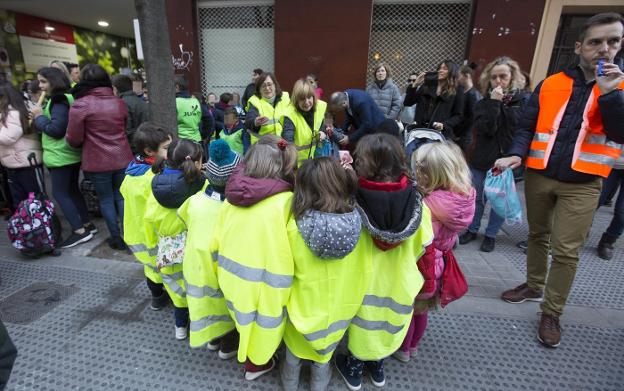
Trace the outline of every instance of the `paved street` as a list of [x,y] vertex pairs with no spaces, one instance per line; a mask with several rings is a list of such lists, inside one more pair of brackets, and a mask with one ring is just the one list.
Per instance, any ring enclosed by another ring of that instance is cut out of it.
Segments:
[[[142,268],[127,257],[114,254],[110,260],[87,255],[106,238],[102,222],[97,240],[63,253],[61,257],[26,260],[17,255],[3,234],[0,241],[0,315],[20,352],[7,390],[275,390],[280,388],[276,371],[251,383],[243,380],[242,367],[233,361],[220,361],[215,354],[204,349],[191,350],[186,342],[174,341],[172,308],[155,313],[148,308],[149,292],[142,277]],[[416,358],[406,365],[391,358],[386,361],[387,390],[623,390],[624,384],[624,251],[620,240],[614,260],[607,262],[595,257],[595,247],[612,214],[612,208],[603,208],[598,212],[580,263],[576,280],[562,321],[564,332],[561,347],[555,350],[544,349],[535,339],[539,306],[535,303],[513,305],[504,303],[497,298],[504,288],[514,286],[524,280],[524,255],[514,244],[526,237],[526,224],[514,227],[505,226],[498,239],[496,252],[486,254],[478,251],[480,240],[461,247],[455,252],[471,285],[468,296],[431,316],[429,327]],[[330,390],[347,389],[334,370]],[[365,379],[364,390],[376,389],[369,379]],[[301,389],[308,389],[306,369]]]

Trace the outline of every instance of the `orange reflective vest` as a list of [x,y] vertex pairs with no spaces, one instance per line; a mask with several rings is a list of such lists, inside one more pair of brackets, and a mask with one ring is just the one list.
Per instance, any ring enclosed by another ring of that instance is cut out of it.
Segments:
[[[574,151],[572,162],[572,169],[579,172],[601,176],[606,178],[621,152],[621,145],[607,139],[602,121],[602,117],[598,103],[598,99],[601,93],[597,85],[594,86],[584,109],[582,122]],[[547,167],[548,161],[557,136],[560,123],[573,90],[573,79],[561,72],[545,79],[540,90],[539,97],[540,108],[535,132],[526,161],[527,167],[540,170]],[[624,90],[624,82],[618,87]]]

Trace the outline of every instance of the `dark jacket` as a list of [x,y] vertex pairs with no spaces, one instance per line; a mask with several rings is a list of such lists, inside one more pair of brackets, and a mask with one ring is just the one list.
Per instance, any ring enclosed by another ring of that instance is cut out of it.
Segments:
[[224,114],[225,110],[232,106],[220,101],[215,104],[214,114],[213,112],[214,117],[215,127],[217,133],[224,129]]
[[454,139],[465,152],[472,143],[472,126],[474,122],[474,113],[476,105],[483,97],[479,91],[474,86],[464,93],[464,108],[462,121],[456,127],[454,131]]
[[50,119],[43,115],[36,117],[33,123],[34,127],[38,130],[53,138],[58,139],[64,138],[67,130],[69,115],[69,105],[67,98],[64,94],[56,94],[51,97],[50,109]]
[[[343,132],[349,137],[349,144],[355,145],[359,139],[366,135],[375,133],[376,129],[386,118],[375,102],[365,91],[354,89],[348,89],[345,91],[348,95],[349,107],[346,111],[346,120],[342,128]],[[348,130],[352,127],[352,131]]]
[[242,97],[241,96],[242,108],[246,110],[248,101],[255,92],[255,85],[254,83],[250,83],[246,87]]
[[132,142],[132,137],[138,127],[144,122],[149,121],[149,112],[147,104],[145,101],[138,97],[134,91],[130,90],[119,94],[118,96],[123,100],[126,105],[128,112],[128,118],[126,124],[126,133],[131,144]]
[[516,128],[529,96],[526,92],[520,91],[515,94],[508,100],[500,101],[493,99],[485,98],[477,103],[474,110],[473,135],[473,141],[469,149],[468,155],[470,165],[475,168],[481,170],[486,170],[490,169],[498,158],[502,157],[511,144]]
[[201,177],[191,183],[186,182],[180,170],[165,168],[162,173],[154,176],[151,183],[151,188],[156,201],[162,206],[169,209],[178,208],[190,197],[201,190],[205,182],[205,178]]
[[410,85],[406,90],[406,94],[404,102],[405,106],[417,105],[417,107],[414,119],[418,127],[431,128],[434,122],[439,122],[443,124],[444,128],[442,132],[445,137],[452,139],[456,127],[462,122],[464,106],[464,91],[462,87],[458,86],[455,95],[450,96],[444,95],[438,96],[435,87],[424,85],[413,89]]
[[3,323],[0,320],[0,390],[3,390],[8,382],[18,352],[9,335]]
[[101,172],[125,169],[133,157],[125,132],[125,127],[128,114],[126,106],[122,100],[114,96],[110,87],[97,87],[90,90],[74,102],[69,111],[69,119],[66,138],[69,145],[77,148],[82,146],[82,169],[87,172]]
[[[583,113],[595,81],[587,82],[580,67],[576,66],[564,70],[565,74],[573,78],[573,90],[559,126],[558,133],[546,169],[536,171],[544,176],[564,182],[579,183],[587,182],[594,180],[596,176],[575,171],[571,167],[573,155],[583,117]],[[607,138],[617,143],[624,143],[624,90],[616,89],[608,94],[600,96],[598,102]],[[539,94],[542,83],[540,83],[531,96],[519,124],[511,146],[507,152],[507,156],[517,156],[525,158],[528,153],[530,145],[534,135],[540,108],[539,103]],[[621,59],[618,65],[622,68]]]
[[215,120],[211,110],[207,104],[201,102],[201,109],[202,113],[201,124],[200,132],[202,140],[209,140],[215,132]]

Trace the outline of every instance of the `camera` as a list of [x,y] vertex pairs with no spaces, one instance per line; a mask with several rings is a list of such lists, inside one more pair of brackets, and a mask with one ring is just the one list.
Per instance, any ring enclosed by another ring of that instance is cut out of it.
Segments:
[[437,87],[438,81],[438,75],[437,71],[430,71],[425,73],[425,75],[424,84],[431,87]]

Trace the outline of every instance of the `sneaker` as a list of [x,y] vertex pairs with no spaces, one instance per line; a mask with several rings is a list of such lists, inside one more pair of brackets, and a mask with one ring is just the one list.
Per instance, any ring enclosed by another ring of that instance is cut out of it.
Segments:
[[248,360],[245,364],[245,380],[252,381],[269,372],[276,366],[276,360],[274,356],[267,364],[259,366],[255,365]]
[[93,234],[85,230],[84,234],[79,234],[74,232],[65,240],[61,243],[60,247],[64,249],[73,247],[79,244],[84,243],[92,239],[93,238]]
[[475,240],[476,240],[477,236],[477,234],[469,231],[466,231],[465,233],[459,236],[459,243],[463,245]]
[[99,232],[97,228],[93,223],[90,222],[84,225],[85,230],[89,232],[94,235],[98,233]]
[[239,343],[239,334],[235,329],[221,338],[219,347],[220,347],[218,354],[219,358],[223,360],[227,360],[237,356],[238,349]]
[[410,348],[410,357],[413,358],[417,355],[417,349],[418,351],[417,347],[413,347],[415,348]]
[[206,345],[207,349],[211,351],[218,351],[220,346],[221,338],[216,338],[216,339],[209,341]]
[[482,243],[480,247],[480,251],[485,252],[491,252],[494,250],[495,246],[495,240],[496,239],[485,236]]
[[561,335],[561,328],[559,322],[559,317],[543,313],[542,312],[537,337],[540,343],[547,347],[551,348],[555,348],[560,345]]
[[175,330],[175,336],[176,340],[185,340],[188,336],[188,331],[187,327],[177,327],[176,325]]
[[123,251],[128,250],[128,247],[120,236],[112,236],[107,239],[107,240],[109,247],[110,247],[115,250]]
[[505,301],[509,303],[516,304],[522,303],[526,301],[530,301],[541,302],[543,297],[542,292],[533,289],[529,287],[527,283],[524,283],[514,288],[509,290],[502,293],[501,298]]
[[350,391],[357,391],[361,389],[362,385],[362,376],[364,363],[351,355],[338,354],[335,361],[335,365]]
[[410,361],[411,354],[409,353],[411,352],[405,352],[401,350],[397,350],[392,356],[396,359],[404,363],[406,363]]
[[167,297],[166,293],[163,292],[161,295],[156,297],[152,296],[150,307],[151,310],[158,311],[165,307],[167,303]]
[[371,379],[372,383],[377,387],[383,387],[385,384],[385,378],[383,364],[383,359],[378,361],[369,361],[365,362],[366,367]]
[[606,233],[604,233],[601,238],[598,244],[597,248],[597,252],[599,257],[604,260],[612,260],[614,253],[614,245],[617,239],[614,237]]

